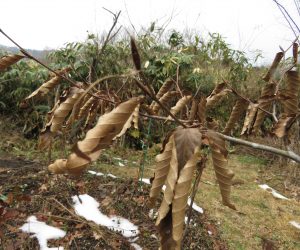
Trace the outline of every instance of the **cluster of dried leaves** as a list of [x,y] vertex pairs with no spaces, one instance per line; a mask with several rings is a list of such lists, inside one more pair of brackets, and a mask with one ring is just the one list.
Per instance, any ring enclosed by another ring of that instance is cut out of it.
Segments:
[[[141,87],[144,92],[151,97],[151,103],[147,104],[147,98],[135,97],[123,102],[114,93],[96,89],[93,84],[89,85],[83,83],[79,83],[65,90],[58,99],[46,119],[45,127],[41,134],[39,147],[44,149],[49,148],[52,140],[57,134],[66,133],[71,129],[73,124],[85,118],[85,123],[84,127],[88,129],[84,139],[76,143],[67,159],[59,159],[49,166],[49,170],[54,173],[69,173],[79,175],[93,161],[99,157],[101,150],[110,146],[115,139],[123,135],[133,125],[137,130],[140,109],[152,117],[158,117],[170,122],[175,117],[180,115],[181,126],[170,132],[164,141],[162,151],[156,158],[156,170],[150,194],[150,203],[153,207],[165,184],[163,200],[160,206],[156,224],[160,232],[162,249],[180,249],[183,235],[185,214],[195,171],[200,168],[204,168],[202,158],[207,157],[201,149],[209,146],[224,205],[235,210],[235,206],[230,202],[230,191],[233,174],[227,167],[227,152],[224,139],[218,132],[218,123],[210,117],[206,117],[206,111],[213,108],[221,100],[229,94],[233,94],[237,99],[223,133],[230,134],[245,114],[245,118],[241,131],[242,135],[256,134],[261,132],[261,127],[266,117],[270,117],[275,121],[271,133],[280,138],[286,137],[287,133],[298,117],[298,96],[300,81],[298,71],[292,71],[297,62],[298,46],[295,42],[293,46],[294,61],[286,68],[280,62],[284,56],[283,51],[277,54],[271,67],[263,79],[266,83],[258,100],[252,101],[244,97],[225,82],[218,84],[208,97],[200,97],[199,95],[183,94],[179,88],[178,82],[168,78],[156,94],[151,86],[145,83]],[[64,68],[25,99],[42,97],[55,88],[61,81],[63,76],[69,72],[71,68]],[[141,62],[135,42],[131,40],[133,59],[141,81],[146,81],[141,71]],[[0,61],[0,71],[20,60],[22,56],[13,55],[4,57]],[[281,113],[277,119],[277,108]],[[274,76],[279,72],[280,77]],[[273,106],[273,113],[269,112]],[[163,117],[158,116],[162,114],[167,115]]]

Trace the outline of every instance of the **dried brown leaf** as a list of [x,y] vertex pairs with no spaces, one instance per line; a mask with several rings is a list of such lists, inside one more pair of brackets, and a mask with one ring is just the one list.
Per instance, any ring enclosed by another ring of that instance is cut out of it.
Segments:
[[97,101],[93,103],[89,110],[89,111],[84,127],[89,129],[92,127],[93,123],[95,120],[99,111],[99,110],[101,107],[102,100],[97,100]]
[[10,66],[16,63],[23,58],[25,57],[21,55],[7,55],[0,58],[0,71],[3,71]]
[[197,109],[198,119],[200,124],[205,125],[206,123],[206,98],[204,98],[202,97],[199,104],[198,105],[198,111]]
[[281,95],[285,97],[285,100],[281,101],[283,102],[284,113],[288,115],[290,115],[298,113],[298,97],[300,86],[300,80],[299,75],[297,71],[289,71],[286,73],[287,79],[287,85],[286,89],[281,91]]
[[[269,111],[270,108],[272,103],[272,97],[270,100],[270,97],[274,96],[276,92],[277,86],[275,83],[269,83],[265,85],[262,90],[261,96],[258,101],[258,107],[259,107],[265,110]],[[254,133],[258,133],[260,129],[260,127],[263,122],[265,118],[266,114],[263,110],[259,109],[257,112],[256,118],[253,127],[253,131]]]
[[[157,99],[159,99],[173,87],[174,83],[175,82],[171,79],[167,79],[162,85],[157,94],[156,95]],[[150,108],[153,108],[153,105],[156,103],[153,101],[150,106]]]
[[269,69],[267,73],[263,78],[264,81],[269,82],[274,77],[274,73],[275,73],[278,67],[278,66],[284,55],[284,53],[282,52],[278,52],[275,57],[270,68]]
[[63,123],[65,119],[73,108],[73,107],[76,102],[81,96],[84,91],[84,90],[76,88],[77,87],[72,87],[70,90],[70,92],[67,99],[59,105],[59,106],[54,112],[51,127],[50,129],[52,133],[55,133],[59,131],[62,127]]
[[[27,97],[24,99],[27,100],[35,96],[43,96],[45,95],[51,90],[55,87],[61,82],[62,78],[58,76],[55,76],[48,81],[44,83],[37,89],[33,92]],[[69,67],[64,69],[59,72],[60,74],[64,74],[68,73],[71,69]]]
[[136,43],[133,37],[130,37],[131,51],[133,60],[136,70],[141,70],[141,61],[139,53],[137,47]]
[[293,43],[293,54],[294,64],[297,64],[298,60],[298,50],[299,44],[297,43]]
[[53,163],[48,166],[48,170],[53,173],[60,174],[64,173],[66,172],[66,168],[67,160],[65,159],[58,159]]
[[213,106],[229,93],[232,92],[230,89],[226,89],[226,83],[221,83],[217,85],[212,92],[206,99],[206,109],[212,108]]
[[252,128],[252,126],[256,116],[258,108],[258,104],[254,103],[250,103],[247,109],[247,110],[243,126],[241,133],[241,135],[248,134],[249,134]]
[[179,173],[181,170],[194,153],[195,149],[196,148],[201,146],[201,141],[202,135],[198,128],[180,128],[182,127],[178,128],[174,131],[175,146],[176,146],[178,163],[178,167]]
[[228,122],[227,122],[224,130],[223,133],[227,135],[230,134],[236,123],[239,121],[246,110],[248,105],[248,103],[246,100],[239,98],[236,102],[233,108],[229,119]]
[[[165,93],[159,100],[163,105],[167,105],[171,99],[177,95],[179,93],[176,91],[172,91]],[[156,103],[153,106],[153,110],[156,115],[161,107]]]
[[204,136],[208,139],[209,143],[212,153],[212,158],[215,171],[216,175],[219,185],[222,198],[223,204],[233,209],[236,209],[234,205],[232,204],[230,200],[231,184],[232,178],[234,177],[234,173],[229,169],[228,168],[227,152],[224,139],[214,131],[208,130],[205,134]]
[[72,174],[80,174],[87,166],[91,161],[95,161],[99,156],[102,149],[109,147],[112,143],[115,136],[120,133],[124,125],[127,121],[134,111],[135,107],[139,104],[141,98],[133,98],[123,103],[122,103],[112,111],[100,117],[96,126],[92,129],[88,131],[84,139],[77,143],[77,150],[87,157],[81,157],[79,153],[73,152],[68,158],[65,171],[66,171]]
[[180,172],[180,175],[177,181],[174,194],[175,192],[174,198],[172,204],[172,236],[177,248],[180,249],[182,239],[185,220],[185,215],[187,204],[188,198],[190,191],[193,177],[195,168],[197,164],[201,158],[199,147],[197,147],[194,152],[186,163],[183,168]]
[[276,124],[274,128],[274,134],[279,138],[281,138],[287,135],[287,132],[288,130],[295,121],[296,116],[294,115],[288,115],[284,113],[283,113]]
[[169,171],[171,158],[172,156],[172,152],[174,140],[173,135],[169,138],[169,139],[164,148],[164,151],[155,157],[156,165],[155,164],[154,180],[153,180],[150,192],[150,201],[152,207],[158,197],[167,177]]
[[[190,95],[188,96],[184,96],[180,99],[177,101],[176,105],[171,108],[170,111],[173,115],[175,115],[181,111],[190,101],[192,98],[192,96]],[[169,116],[168,119],[171,119],[171,116]]]

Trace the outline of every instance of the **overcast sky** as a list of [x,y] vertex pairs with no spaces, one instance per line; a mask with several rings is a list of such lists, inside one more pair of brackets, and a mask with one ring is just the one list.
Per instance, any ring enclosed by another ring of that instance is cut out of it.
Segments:
[[[199,34],[204,36],[209,32],[217,32],[223,35],[228,43],[235,49],[245,50],[249,55],[256,50],[261,50],[264,57],[263,62],[270,62],[280,45],[284,48],[288,46],[294,38],[293,34],[273,0],[163,0],[1,0],[0,11],[0,27],[24,47],[34,49],[57,48],[68,42],[85,40],[87,31],[101,33],[109,28],[113,17],[101,7],[104,7],[114,12],[121,10],[120,24],[129,28],[131,22],[138,31],[142,27],[148,27],[153,20],[162,25],[172,16],[172,21],[167,28],[172,29],[183,30],[187,28],[197,30]],[[293,0],[278,0],[285,6],[296,21],[300,20]],[[0,44],[13,45],[0,34]]]

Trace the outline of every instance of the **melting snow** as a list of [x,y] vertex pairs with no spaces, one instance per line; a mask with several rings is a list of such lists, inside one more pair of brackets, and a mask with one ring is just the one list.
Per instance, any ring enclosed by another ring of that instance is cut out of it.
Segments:
[[[192,208],[196,211],[200,213],[203,213],[203,208],[202,208],[196,204],[194,203],[193,202]],[[190,199],[189,197],[187,202],[190,207],[191,201],[191,197]]]
[[118,164],[120,167],[124,167],[125,166],[122,162],[118,162]]
[[300,229],[300,223],[299,223],[295,221],[290,221],[289,223],[298,229]]
[[271,193],[272,193],[272,195],[276,198],[285,200],[289,200],[288,198],[280,194],[274,189],[270,187],[266,184],[261,184],[263,185],[259,185],[259,187]]
[[143,182],[150,185],[151,183],[150,184],[150,179],[144,178],[142,178],[142,182]]
[[137,236],[139,232],[138,227],[126,219],[118,216],[113,216],[109,217],[105,215],[98,209],[99,203],[92,197],[87,194],[82,195],[78,195],[82,203],[81,203],[76,195],[72,197],[74,204],[74,208],[77,214],[83,217],[88,220],[95,222],[97,224],[107,227],[112,230],[119,232],[126,237],[133,237]]
[[29,216],[31,217],[28,217],[27,221],[20,229],[24,232],[28,233],[32,233],[34,234],[30,237],[36,237],[38,240],[40,247],[41,250],[55,250],[53,249],[59,250],[63,250],[64,248],[62,247],[48,248],[47,244],[47,240],[52,239],[56,239],[64,237],[66,234],[66,232],[60,229],[50,226],[43,222],[36,220],[38,219],[34,216]]
[[118,178],[114,175],[109,173],[109,174],[106,175],[110,177],[113,178]]
[[112,178],[118,178],[116,176],[109,173],[110,174],[104,174],[100,172],[97,172],[89,170],[88,173],[98,176],[108,176]]
[[89,170],[88,173],[99,176],[103,176],[104,174],[100,172],[97,172]]

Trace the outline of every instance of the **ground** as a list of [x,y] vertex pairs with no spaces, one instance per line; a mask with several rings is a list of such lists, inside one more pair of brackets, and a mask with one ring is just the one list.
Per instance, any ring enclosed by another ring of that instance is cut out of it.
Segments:
[[[2,196],[1,206],[2,220],[0,236],[2,249],[36,249],[37,241],[18,229],[31,214],[50,224],[68,231],[67,236],[63,239],[49,242],[49,246],[60,244],[68,249],[130,249],[130,243],[119,234],[108,230],[86,221],[74,213],[72,206],[71,196],[76,194],[87,193],[97,199],[101,205],[101,210],[109,215],[116,214],[131,220],[140,227],[141,233],[137,243],[145,249],[157,249],[158,241],[153,237],[158,235],[154,226],[155,220],[150,219],[148,215],[147,199],[149,192],[149,185],[141,184],[137,181],[139,174],[139,168],[144,158],[142,151],[136,151],[117,146],[108,150],[104,150],[98,162],[91,165],[89,170],[99,171],[114,174],[120,178],[115,179],[108,177],[97,176],[86,173],[79,179],[73,179],[63,175],[57,176],[51,174],[46,170],[47,162],[47,153],[35,150],[36,141],[23,139],[15,133],[7,133],[5,139],[0,144],[0,192]],[[234,211],[222,205],[219,190],[210,161],[204,172],[196,198],[196,203],[204,209],[204,214],[194,213],[192,218],[196,225],[190,228],[185,249],[300,249],[300,231],[288,223],[292,220],[300,222],[299,189],[286,183],[286,176],[281,166],[268,162],[265,158],[239,151],[236,146],[229,155],[229,165],[235,173],[235,180],[232,192],[232,199],[239,211]],[[159,148],[154,146],[147,153],[143,176],[147,178],[153,176],[153,160]],[[290,199],[286,201],[274,198],[270,193],[259,188],[258,184],[268,184]],[[64,155],[63,150],[55,150],[51,159],[55,159]],[[58,143],[57,148],[63,146]]]

